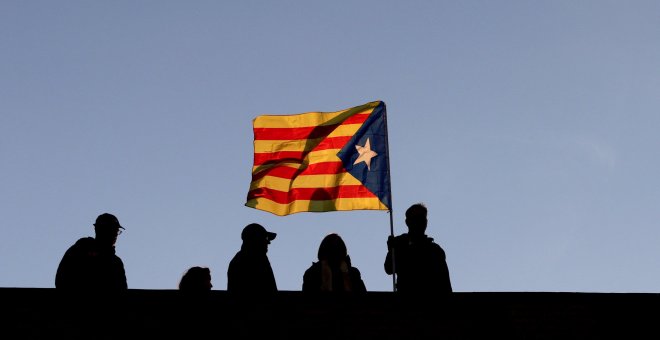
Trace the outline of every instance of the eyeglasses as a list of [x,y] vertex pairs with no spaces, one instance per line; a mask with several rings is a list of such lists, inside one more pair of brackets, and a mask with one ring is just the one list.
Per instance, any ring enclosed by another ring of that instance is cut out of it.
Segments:
[[123,233],[122,229],[117,229],[117,234],[116,235],[118,236],[122,234]]

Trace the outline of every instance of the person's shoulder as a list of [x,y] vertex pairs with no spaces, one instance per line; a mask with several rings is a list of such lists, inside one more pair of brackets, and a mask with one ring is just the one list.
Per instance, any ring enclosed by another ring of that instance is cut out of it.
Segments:
[[350,279],[353,283],[354,287],[353,286],[354,292],[360,293],[364,293],[367,291],[366,286],[361,276],[361,274],[358,268],[356,267],[350,267],[349,270],[349,275]]
[[312,264],[306,269],[305,270],[305,274],[303,274],[303,276],[307,276],[311,275],[320,270],[319,262],[312,262]]
[[238,251],[231,259],[229,265],[231,266],[236,264],[240,262],[242,257],[242,255],[241,251]]
[[433,241],[429,241],[428,245],[433,252],[444,258],[446,257],[444,249],[437,243]]
[[305,271],[305,273],[309,273],[320,270],[320,261],[318,262],[312,262],[312,263]]
[[359,277],[361,276],[361,274],[360,270],[356,267],[353,267],[353,266],[349,268],[350,274]]
[[394,240],[397,245],[406,243],[409,241],[410,237],[408,233],[403,233],[394,237]]
[[94,237],[82,237],[76,241],[76,244],[94,244],[95,242],[95,241]]
[[435,249],[442,249],[442,248],[432,237],[426,236],[426,238],[420,243]]
[[67,249],[64,255],[65,258],[78,257],[86,256],[91,253],[95,252],[96,247],[94,238],[90,237],[85,237],[79,239],[72,245]]
[[422,240],[423,243],[428,244],[434,245],[438,245],[438,244],[434,239],[434,238],[427,235],[425,235],[425,236]]
[[95,238],[91,237],[84,237],[79,239],[78,239],[71,248],[82,249],[87,249],[94,248],[96,244]]
[[427,239],[427,244],[434,248],[437,248],[442,249],[441,245],[434,240],[433,238],[429,237]]

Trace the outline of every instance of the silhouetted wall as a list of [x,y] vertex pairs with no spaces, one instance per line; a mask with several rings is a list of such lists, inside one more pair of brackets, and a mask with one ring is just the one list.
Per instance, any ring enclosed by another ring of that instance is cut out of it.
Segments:
[[2,334],[8,339],[124,339],[128,338],[157,339],[161,338],[252,339],[264,337],[294,339],[562,339],[642,338],[655,339],[660,338],[660,294],[584,293],[453,293],[446,297],[407,298],[391,292],[370,292],[361,297],[344,296],[309,296],[299,292],[281,292],[271,299],[257,299],[251,302],[239,301],[224,291],[214,291],[200,295],[188,295],[176,290],[129,290],[121,294],[100,296],[90,294],[68,295],[54,289],[26,288],[0,288]]

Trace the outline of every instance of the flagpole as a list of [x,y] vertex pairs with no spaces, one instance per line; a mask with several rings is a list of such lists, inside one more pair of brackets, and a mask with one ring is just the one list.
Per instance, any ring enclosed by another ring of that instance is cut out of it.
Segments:
[[[391,256],[392,270],[392,276],[393,292],[396,292],[396,276],[395,255],[395,250],[393,246],[390,251]],[[391,208],[389,212],[390,218],[390,234],[393,238],[394,236],[393,223],[393,217],[392,210]]]
[[[386,133],[385,144],[387,159],[387,165],[389,182],[389,188],[390,192],[388,193],[390,198],[390,208],[389,212],[390,218],[390,235],[394,238],[393,211],[393,201],[391,191],[391,184],[390,163],[389,142],[388,140],[389,136],[387,124],[387,111],[385,102],[382,102],[384,109],[383,114],[385,129]],[[395,255],[395,251],[393,246],[390,251],[391,256],[392,272],[392,278],[393,292],[396,292],[396,274]]]

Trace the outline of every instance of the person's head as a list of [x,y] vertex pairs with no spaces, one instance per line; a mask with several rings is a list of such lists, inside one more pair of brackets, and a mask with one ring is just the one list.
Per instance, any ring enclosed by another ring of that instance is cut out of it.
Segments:
[[241,238],[243,242],[243,245],[252,248],[263,248],[264,251],[267,251],[268,245],[273,240],[276,238],[277,234],[272,232],[267,231],[264,227],[257,223],[251,223],[246,226],[243,230],[241,234]]
[[179,283],[179,289],[187,291],[205,291],[210,290],[213,286],[211,282],[211,274],[209,268],[205,267],[194,266],[188,269],[184,274],[181,279]]
[[427,218],[427,210],[426,206],[422,203],[416,203],[409,207],[406,211],[405,215],[406,217],[405,222],[408,227],[409,235],[414,236],[419,236],[424,235],[426,230],[428,221]]
[[317,256],[320,261],[327,261],[333,264],[337,264],[346,259],[347,253],[347,248],[344,241],[339,235],[335,233],[331,233],[324,237],[319,247]]
[[121,226],[118,220],[114,215],[107,213],[103,213],[97,217],[95,224],[94,222],[95,234],[95,239],[104,245],[113,246],[115,245],[118,235],[121,234],[124,227]]

